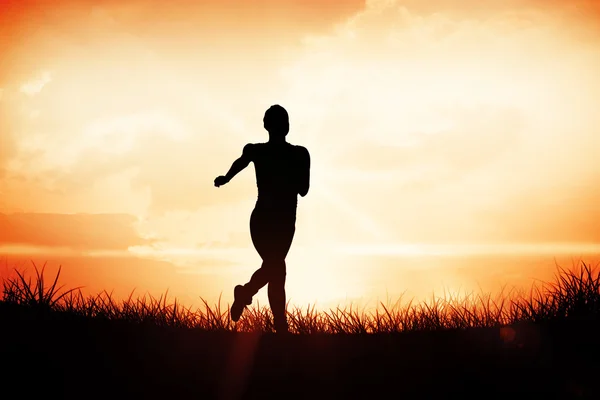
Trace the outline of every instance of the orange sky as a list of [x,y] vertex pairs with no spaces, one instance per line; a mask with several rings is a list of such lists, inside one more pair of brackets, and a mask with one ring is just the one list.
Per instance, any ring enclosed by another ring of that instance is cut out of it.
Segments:
[[[419,295],[447,286],[469,287],[477,282],[491,289],[497,282],[546,276],[554,270],[552,258],[600,254],[600,186],[600,114],[596,113],[600,98],[600,7],[596,1],[447,1],[251,1],[137,1],[0,1],[0,233],[0,250],[9,264],[32,258],[63,264],[66,286],[86,285],[92,292],[104,289],[165,291],[193,300],[198,294],[213,299],[222,291],[227,302],[233,285],[246,280],[260,262],[249,239],[248,222],[256,193],[252,166],[221,190],[211,186],[215,176],[225,173],[245,143],[266,140],[261,117],[271,103],[287,107],[291,121],[290,141],[308,147],[312,157],[312,187],[308,197],[300,199],[296,237],[288,259],[288,295],[296,302],[378,297],[407,290]],[[485,270],[479,257],[514,257],[495,264],[494,271]]]

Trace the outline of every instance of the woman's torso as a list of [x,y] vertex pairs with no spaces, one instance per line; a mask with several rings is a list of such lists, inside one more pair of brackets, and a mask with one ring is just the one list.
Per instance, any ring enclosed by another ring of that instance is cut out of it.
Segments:
[[252,156],[252,160],[255,165],[255,169],[258,194],[257,207],[264,208],[288,210],[297,208],[298,182],[300,174],[300,166],[299,153],[296,147],[289,143],[285,142],[283,143],[261,143],[253,145]]

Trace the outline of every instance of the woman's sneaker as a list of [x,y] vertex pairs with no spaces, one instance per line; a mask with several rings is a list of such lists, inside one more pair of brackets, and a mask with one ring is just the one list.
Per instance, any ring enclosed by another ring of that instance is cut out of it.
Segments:
[[230,316],[231,314],[231,318],[235,323],[239,320],[243,311],[246,306],[251,304],[253,298],[245,293],[245,287],[242,285],[237,285],[234,289],[234,301],[231,307]]

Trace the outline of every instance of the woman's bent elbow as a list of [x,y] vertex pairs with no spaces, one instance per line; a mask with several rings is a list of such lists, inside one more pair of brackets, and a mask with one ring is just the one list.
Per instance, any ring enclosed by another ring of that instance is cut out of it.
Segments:
[[308,192],[309,188],[307,187],[305,188],[304,188],[299,191],[299,195],[302,197],[306,196],[306,195]]

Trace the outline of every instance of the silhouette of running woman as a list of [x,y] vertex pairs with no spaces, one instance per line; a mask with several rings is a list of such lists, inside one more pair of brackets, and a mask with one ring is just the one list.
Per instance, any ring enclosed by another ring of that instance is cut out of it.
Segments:
[[287,111],[279,105],[273,105],[266,111],[263,119],[264,127],[269,132],[269,139],[267,143],[248,144],[244,146],[242,155],[232,165],[226,175],[217,177],[214,182],[215,186],[219,187],[227,183],[237,174],[253,162],[255,167],[258,196],[256,204],[250,219],[250,231],[253,244],[263,261],[261,266],[252,276],[249,282],[244,285],[237,285],[234,289],[234,301],[231,308],[231,317],[233,321],[238,321],[245,307],[251,304],[253,296],[263,287],[268,284],[268,298],[274,318],[276,332],[287,332],[285,283],[286,277],[286,266],[285,259],[290,248],[295,231],[297,195],[304,197],[309,190],[310,170],[310,155],[306,148],[291,144],[285,140],[289,130],[289,120]]

